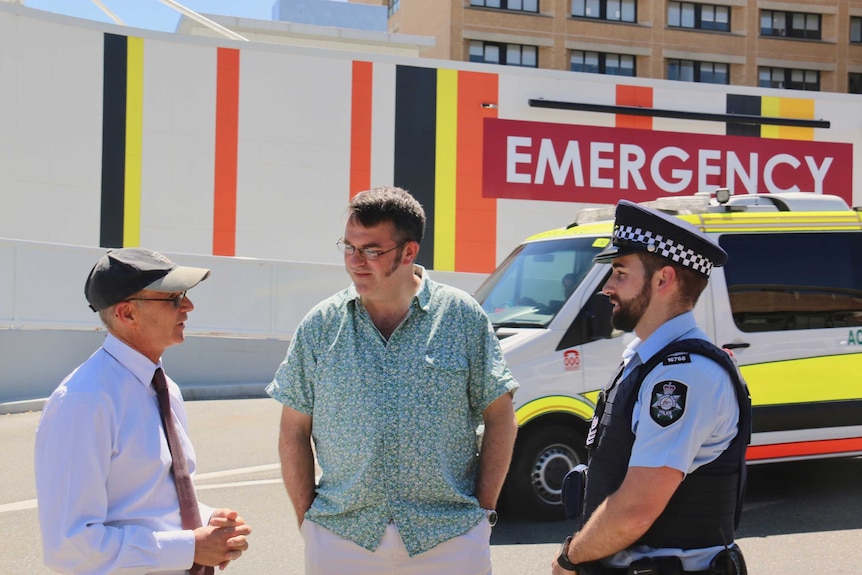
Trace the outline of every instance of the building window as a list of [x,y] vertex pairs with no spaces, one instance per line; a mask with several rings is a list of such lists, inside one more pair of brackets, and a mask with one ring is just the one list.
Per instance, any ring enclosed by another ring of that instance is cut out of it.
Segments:
[[703,83],[722,84],[729,85],[729,65],[725,63],[702,62],[698,61],[675,59],[667,59],[667,79],[672,80]]
[[571,15],[574,17],[590,18],[613,21],[630,22],[636,22],[636,0],[572,0],[572,6]]
[[540,0],[470,0],[470,5],[516,11],[538,13],[539,9],[538,4]]
[[571,52],[571,71],[633,77],[636,77],[636,58],[632,55],[617,54],[575,50]]
[[761,10],[761,36],[768,36],[812,39],[821,40],[821,16],[817,14],[777,11]]
[[388,0],[388,16],[390,17],[399,10],[399,1],[401,0]]
[[862,43],[862,17],[850,17],[850,43]]
[[858,94],[862,94],[862,74],[858,73],[850,73],[848,80],[848,93]]
[[669,1],[668,26],[707,30],[730,31],[730,7],[714,5]]
[[764,67],[759,67],[759,87],[803,90],[810,91],[819,91],[819,72],[810,70],[791,69]]
[[476,41],[470,41],[469,58],[471,62],[479,62],[505,65],[538,68],[538,47],[532,46]]

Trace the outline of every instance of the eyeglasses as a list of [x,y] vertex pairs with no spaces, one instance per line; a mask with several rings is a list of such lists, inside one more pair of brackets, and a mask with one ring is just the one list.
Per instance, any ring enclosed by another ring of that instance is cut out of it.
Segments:
[[409,240],[402,242],[390,249],[383,251],[371,248],[358,248],[352,245],[344,243],[343,239],[337,242],[338,249],[346,256],[352,256],[353,254],[358,252],[360,256],[369,261],[377,260],[381,256],[395,250],[409,242]]
[[187,293],[186,291],[185,291],[175,296],[168,298],[144,298],[140,297],[132,298],[128,298],[122,301],[167,301],[172,302],[175,308],[180,308],[182,305]]

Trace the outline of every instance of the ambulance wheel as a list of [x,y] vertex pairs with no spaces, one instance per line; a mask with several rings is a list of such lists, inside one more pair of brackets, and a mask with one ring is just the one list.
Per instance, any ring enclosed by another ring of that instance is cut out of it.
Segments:
[[586,459],[583,436],[575,429],[562,423],[556,423],[523,430],[519,434],[503,495],[503,502],[506,509],[518,515],[536,520],[550,521],[564,519],[564,512],[561,501],[561,487],[564,476],[577,464],[584,463]]

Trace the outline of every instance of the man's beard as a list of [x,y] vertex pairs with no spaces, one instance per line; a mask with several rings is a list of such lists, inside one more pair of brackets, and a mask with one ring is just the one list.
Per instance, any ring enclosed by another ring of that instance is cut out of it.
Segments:
[[397,271],[401,264],[401,260],[403,256],[403,250],[404,246],[401,246],[396,252],[396,256],[393,260],[392,264],[388,270],[384,273],[384,277],[388,278]]
[[638,294],[628,301],[623,301],[617,298],[618,306],[616,310],[612,313],[611,323],[614,328],[627,332],[633,331],[643,316],[650,302],[652,291],[650,281],[646,281]]

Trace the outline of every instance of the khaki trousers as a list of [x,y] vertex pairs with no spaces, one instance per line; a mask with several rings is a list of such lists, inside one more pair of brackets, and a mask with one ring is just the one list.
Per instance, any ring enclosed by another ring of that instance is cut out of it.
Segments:
[[464,534],[440,544],[426,552],[410,557],[401,539],[396,526],[392,522],[387,526],[382,541],[375,551],[369,551],[309,520],[304,520],[300,531],[305,543],[305,575],[341,575],[347,573],[357,575],[492,575],[490,556],[490,540],[491,527],[486,519]]

